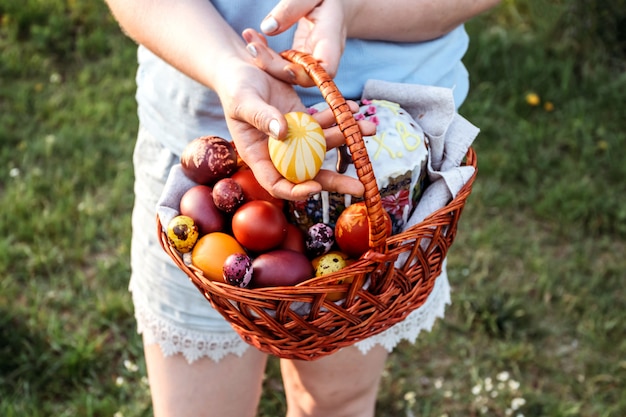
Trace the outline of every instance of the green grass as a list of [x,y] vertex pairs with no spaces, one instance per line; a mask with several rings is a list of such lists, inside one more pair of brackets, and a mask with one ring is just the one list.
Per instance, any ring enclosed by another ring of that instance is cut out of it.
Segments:
[[[498,8],[467,25],[473,40],[466,61],[472,77],[472,92],[460,111],[483,131],[475,144],[479,157],[479,176],[463,216],[449,264],[454,303],[431,333],[423,334],[416,345],[404,344],[392,354],[381,388],[378,410],[380,416],[469,416],[478,415],[505,416],[513,398],[523,404],[511,415],[620,417],[626,414],[626,292],[622,284],[626,271],[626,167],[622,156],[626,143],[626,94],[623,0],[612,3],[610,14],[598,10],[594,1],[505,0]],[[132,177],[131,155],[136,131],[134,92],[135,46],[124,37],[102,2],[72,1],[0,1],[0,257],[0,416],[149,416],[151,411],[140,340],[136,334],[131,301],[127,291]],[[276,360],[270,362],[260,415],[272,417],[283,413],[284,402]],[[540,95],[540,106],[530,106],[525,100],[530,91]],[[547,101],[555,107],[550,112],[543,107]]]

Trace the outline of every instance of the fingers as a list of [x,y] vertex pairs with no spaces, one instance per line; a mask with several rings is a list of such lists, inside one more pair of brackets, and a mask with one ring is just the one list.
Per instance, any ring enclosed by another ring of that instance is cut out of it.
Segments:
[[323,1],[321,0],[281,0],[262,22],[260,26],[262,32],[268,35],[275,35],[283,32],[298,22],[299,19],[308,14]]
[[[341,145],[345,144],[345,137],[343,133],[338,126],[334,126],[329,128],[324,129],[324,133],[326,140],[328,150],[333,149]],[[357,122],[361,131],[362,136],[373,136],[376,131],[376,125],[372,122],[366,120]]]
[[328,170],[320,170],[320,171],[314,180],[320,183],[323,189],[330,192],[337,192],[343,194],[347,194],[358,197],[362,196],[364,193],[364,187],[360,180]]
[[310,87],[314,85],[313,81],[309,77],[301,66],[292,63],[284,59],[275,51],[267,46],[267,41],[264,36],[252,29],[245,29],[242,35],[247,44],[246,48],[257,66],[276,78],[287,83],[300,85],[304,87]]
[[[324,134],[327,142],[327,149],[332,149],[345,143],[345,137],[340,129],[336,124],[335,116],[330,108],[313,114],[312,116],[318,121],[324,130]],[[376,124],[370,121],[362,120],[357,122],[363,136],[373,136],[376,132]],[[356,113],[359,109],[358,103],[348,100],[347,103],[349,106],[352,113]]]
[[293,45],[293,49],[300,50],[310,53],[315,58],[331,77],[335,77],[343,52],[347,36],[347,29],[345,25],[342,9],[338,6],[339,2],[333,2],[325,1],[316,8],[305,18],[300,20],[294,36]]

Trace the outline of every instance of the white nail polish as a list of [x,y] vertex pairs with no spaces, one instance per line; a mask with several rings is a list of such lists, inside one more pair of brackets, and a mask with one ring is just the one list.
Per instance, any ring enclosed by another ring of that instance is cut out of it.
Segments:
[[262,32],[268,34],[272,33],[278,29],[278,23],[274,17],[270,16],[269,16],[261,22],[260,28]]
[[251,44],[247,44],[246,47],[247,50],[252,57],[255,58],[257,57],[257,50],[255,46]]
[[273,119],[269,124],[269,129],[272,136],[272,137],[277,138],[280,132],[280,125],[278,121],[279,120]]

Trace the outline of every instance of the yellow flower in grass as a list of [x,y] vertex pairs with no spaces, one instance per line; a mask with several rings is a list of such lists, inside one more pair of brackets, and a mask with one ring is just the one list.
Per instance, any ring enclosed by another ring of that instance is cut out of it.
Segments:
[[554,104],[550,101],[546,101],[543,106],[544,110],[547,112],[552,112],[554,109]]
[[534,107],[538,106],[541,102],[539,95],[533,92],[526,94],[525,99],[527,104],[533,107]]

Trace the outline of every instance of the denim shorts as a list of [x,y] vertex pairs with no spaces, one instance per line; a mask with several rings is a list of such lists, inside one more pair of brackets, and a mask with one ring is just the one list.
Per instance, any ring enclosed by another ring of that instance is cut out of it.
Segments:
[[[211,305],[162,249],[158,240],[156,220],[156,206],[172,166],[178,163],[180,159],[144,129],[140,128],[133,158],[135,177],[134,191],[135,199],[132,220],[131,264],[132,272],[129,286],[134,304],[138,330],[143,336],[145,344],[158,344],[165,355],[183,354],[190,363],[205,356],[217,361],[228,354],[240,355],[251,346],[244,342],[228,323]],[[415,341],[421,330],[430,330],[437,318],[443,316],[446,305],[450,303],[450,289],[445,268],[437,279],[433,291],[424,305],[409,315],[406,320],[379,334],[359,342],[355,345],[364,353],[378,343],[390,351],[402,340]]]

